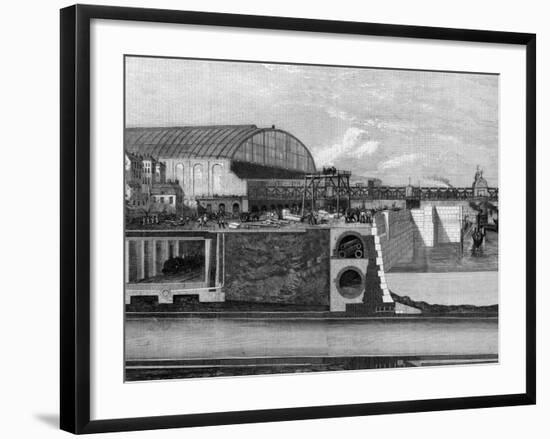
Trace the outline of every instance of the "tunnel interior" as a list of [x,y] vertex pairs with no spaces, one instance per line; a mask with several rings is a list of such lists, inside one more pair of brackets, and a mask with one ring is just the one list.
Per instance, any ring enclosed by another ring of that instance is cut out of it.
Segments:
[[360,236],[353,234],[346,234],[340,238],[336,247],[336,257],[343,259],[348,259],[346,258],[354,259],[365,258],[364,243]]
[[345,268],[339,275],[337,282],[337,287],[341,295],[346,298],[351,299],[355,298],[359,296],[363,293],[364,289],[364,278],[360,271],[354,267]]

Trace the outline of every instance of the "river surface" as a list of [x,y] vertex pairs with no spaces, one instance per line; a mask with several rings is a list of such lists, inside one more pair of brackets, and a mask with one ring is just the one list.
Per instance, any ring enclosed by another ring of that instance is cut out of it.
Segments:
[[126,320],[126,360],[161,359],[204,359],[227,358],[313,356],[334,357],[338,356],[417,355],[469,355],[498,353],[498,319],[439,318],[421,319],[306,319],[196,318],[132,318]]
[[390,272],[386,274],[386,280],[389,290],[401,296],[407,296],[416,301],[423,301],[430,304],[447,305],[463,305],[486,306],[498,304],[498,290],[499,283],[498,272],[463,272],[431,273],[398,273]]

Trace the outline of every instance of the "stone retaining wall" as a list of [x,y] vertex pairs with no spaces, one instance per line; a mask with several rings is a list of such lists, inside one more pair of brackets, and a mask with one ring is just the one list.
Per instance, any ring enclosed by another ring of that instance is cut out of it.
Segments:
[[375,214],[375,230],[372,232],[379,237],[379,243],[381,252],[385,271],[389,271],[395,263],[403,260],[412,258],[414,249],[414,237],[413,239],[414,228],[411,216],[411,211],[407,210],[401,210],[397,211],[386,211]]
[[437,229],[434,225],[434,210],[432,205],[427,205],[418,209],[412,209],[411,212],[412,221],[414,225],[414,240],[415,246],[433,247],[437,239],[436,235]]
[[435,220],[434,222],[437,227],[437,243],[459,243],[461,240],[461,233],[463,212],[462,206],[458,205],[458,206],[434,206],[435,214]]

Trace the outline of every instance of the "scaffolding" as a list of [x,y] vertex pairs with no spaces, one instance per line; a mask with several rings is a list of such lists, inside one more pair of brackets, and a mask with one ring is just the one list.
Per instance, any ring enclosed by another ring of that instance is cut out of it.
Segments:
[[304,214],[306,199],[311,200],[311,207],[312,211],[316,211],[316,201],[319,199],[327,199],[336,198],[336,212],[339,217],[340,211],[340,204],[341,198],[347,198],[348,207],[351,207],[351,196],[350,181],[351,171],[344,171],[330,168],[319,172],[304,175],[304,181],[302,195],[302,217]]

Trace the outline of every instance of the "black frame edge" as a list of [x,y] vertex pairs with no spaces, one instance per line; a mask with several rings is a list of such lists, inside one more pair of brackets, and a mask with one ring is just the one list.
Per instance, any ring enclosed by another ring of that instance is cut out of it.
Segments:
[[84,434],[176,428],[181,428],[228,425],[288,421],[311,420],[326,418],[335,418],[410,413],[430,412],[437,411],[519,406],[533,404],[532,400],[524,394],[455,398],[421,400],[344,405],[308,407],[302,407],[286,409],[277,409],[183,415],[112,419],[91,421],[79,432]]
[[60,205],[61,209],[60,236],[61,265],[60,270],[61,301],[60,314],[60,428],[73,433],[81,433],[90,421],[90,266],[90,117],[89,70],[90,34],[89,30],[90,16],[78,5],[65,8],[60,11],[61,42],[60,81],[61,128],[60,133]]
[[425,39],[508,44],[526,44],[534,37],[531,33],[439,27],[377,23],[289,17],[283,16],[270,16],[235,14],[212,12],[178,10],[168,9],[156,9],[76,4],[82,14],[93,18],[168,23],[179,23],[214,26],[239,27],[253,29],[263,29],[286,30],[304,32],[347,34],[396,37],[403,38]]
[[[60,252],[60,429],[77,434],[122,431],[314,419],[494,407],[528,405],[536,403],[536,123],[536,35],[529,33],[522,33],[379,24],[294,18],[103,6],[75,5],[60,10],[60,182]],[[518,394],[311,407],[116,419],[90,421],[90,229],[89,225],[90,211],[90,22],[92,18],[207,25],[367,35],[526,45],[526,87],[527,235],[526,370],[526,392]]]
[[527,280],[526,289],[526,393],[532,404],[536,404],[536,374],[537,370],[536,359],[536,257],[536,34],[532,36],[526,44],[526,168],[527,181],[526,188],[526,275]]
[[76,29],[76,6],[61,9],[60,18],[60,176],[60,425],[61,429],[74,433],[76,426],[77,388],[75,380],[76,369],[73,362],[76,354],[76,317],[75,270],[74,251],[75,247],[74,232],[74,198],[75,184],[74,180],[75,150],[75,118],[76,114],[75,99],[75,68],[76,64],[75,53]]

